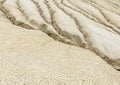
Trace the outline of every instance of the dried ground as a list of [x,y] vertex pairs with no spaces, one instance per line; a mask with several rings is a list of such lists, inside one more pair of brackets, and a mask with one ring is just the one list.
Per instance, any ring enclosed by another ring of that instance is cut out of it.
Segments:
[[[120,19],[120,0],[0,0],[0,59],[1,57],[0,71],[1,85],[55,85],[99,85],[120,85],[120,76],[119,72],[114,69],[120,70],[120,23],[119,25]],[[103,62],[106,61],[107,63]],[[107,65],[110,64],[111,66]]]
[[6,17],[6,21],[7,20],[15,25],[28,29],[39,30],[47,34],[54,39],[61,42],[80,47],[87,49],[94,52],[95,53],[100,56],[111,65],[115,68],[119,70],[120,66],[120,23],[119,25],[120,19],[120,1],[118,0],[100,0],[102,1],[94,0],[25,0],[27,1],[21,0],[1,0],[1,6],[0,4],[1,14],[2,16]]

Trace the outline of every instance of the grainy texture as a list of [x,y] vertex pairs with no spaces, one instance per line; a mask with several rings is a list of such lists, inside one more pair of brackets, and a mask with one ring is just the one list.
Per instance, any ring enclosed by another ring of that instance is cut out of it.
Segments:
[[0,0],[0,74],[0,85],[120,85],[120,73],[116,70],[120,70],[120,26],[119,22],[120,22],[120,0]]
[[25,0],[27,1],[21,0],[1,0],[0,7],[0,8],[4,15],[8,20],[9,21],[15,25],[25,28],[29,29],[40,30],[45,33],[47,34],[54,39],[61,42],[80,47],[87,49],[94,52],[95,53],[101,57],[111,65],[115,68],[119,70],[120,68],[120,23],[119,25],[120,19],[120,1],[118,0],[99,0],[101,1],[95,0]]
[[0,85],[120,85],[120,73],[114,69],[100,58],[100,57],[89,51],[81,48],[80,47],[76,47],[58,42],[47,36],[47,35],[40,31],[34,30],[28,30],[3,22],[0,21]]

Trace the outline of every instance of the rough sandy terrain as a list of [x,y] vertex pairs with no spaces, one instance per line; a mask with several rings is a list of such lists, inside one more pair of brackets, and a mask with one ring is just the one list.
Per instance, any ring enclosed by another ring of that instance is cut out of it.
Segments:
[[119,25],[120,17],[120,1],[118,0],[75,0],[0,0],[0,74],[0,85],[120,85],[120,73],[116,70],[120,70],[120,23]]
[[109,65],[98,56],[91,52],[78,47],[76,47],[58,42],[49,37],[45,34],[40,31],[34,30],[27,30],[10,24],[5,22],[0,22],[0,85],[120,85],[120,75],[119,71],[117,71]]

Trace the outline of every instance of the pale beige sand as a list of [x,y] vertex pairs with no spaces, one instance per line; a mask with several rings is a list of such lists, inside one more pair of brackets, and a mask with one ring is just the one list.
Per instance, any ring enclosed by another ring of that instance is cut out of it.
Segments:
[[120,73],[114,69],[104,61],[98,56],[91,52],[87,50],[85,50],[81,48],[68,45],[58,42],[49,37],[45,34],[40,31],[31,30],[27,30],[13,25],[5,22],[0,22],[0,85],[120,85]]
[[48,35],[55,40],[60,42],[79,47],[89,50],[93,52],[99,56],[116,69],[120,71],[120,23],[119,25],[120,19],[120,1],[118,0],[68,0],[0,0],[0,17],[1,21],[4,21],[27,29],[40,30]]
[[120,85],[120,72],[116,70],[118,70],[120,70],[120,23],[119,25],[120,17],[120,0],[0,0],[0,85]]

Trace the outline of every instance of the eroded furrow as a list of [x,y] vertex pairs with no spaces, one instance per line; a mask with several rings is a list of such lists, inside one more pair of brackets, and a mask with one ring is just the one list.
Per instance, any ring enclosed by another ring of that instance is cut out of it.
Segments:
[[[85,44],[83,34],[79,31],[77,25],[76,25],[74,20],[72,19],[66,14],[58,8],[57,8],[53,2],[51,1],[47,1],[45,2],[49,4],[46,5],[49,5],[49,9],[53,12],[51,16],[52,16],[52,18],[53,24],[57,32],[61,35],[68,39],[72,40],[73,42],[77,42],[80,46],[84,46],[84,42]],[[67,23],[66,21],[67,19]]]
[[92,0],[80,0],[90,5],[94,4],[98,6],[98,7],[109,11],[112,12],[117,13],[115,14],[120,15],[120,10],[115,9],[114,7],[108,4],[105,4],[105,1],[101,0],[102,1]]
[[42,31],[55,40],[68,44],[84,48],[92,51],[103,58],[106,61],[115,68],[119,70],[120,68],[120,51],[119,53],[120,47],[120,23],[119,25],[120,19],[120,13],[119,9],[120,5],[118,3],[114,3],[114,1],[108,0],[104,1],[104,0],[99,1],[97,0],[25,0],[2,0],[0,4],[0,19],[4,19],[3,20],[18,26],[29,29]]
[[70,2],[66,0],[61,3],[62,4],[67,7],[77,12],[81,13],[90,19],[92,19],[94,21],[99,22],[97,18],[97,17],[94,16],[90,13],[81,8],[80,8],[72,3],[70,3]]
[[[104,20],[104,19],[101,14],[100,14],[98,10],[97,10],[91,6],[82,2],[83,1],[77,0],[73,1],[69,0],[67,0],[70,4],[76,7],[80,10],[84,11],[86,13],[83,15],[87,15],[88,19],[90,16],[90,15],[94,18],[96,19],[91,19],[98,22],[100,21],[98,21],[99,19],[99,18],[103,20]],[[78,4],[81,3],[81,5]],[[83,13],[82,11],[81,13]],[[99,17],[98,18],[98,16],[99,16]]]
[[[1,9],[9,20],[14,24],[18,26],[25,27],[23,28],[30,29],[34,29],[34,26],[29,25],[29,23],[27,23],[22,14],[18,9],[15,3],[17,1],[15,0],[10,1],[12,0],[5,0],[2,5],[1,8]],[[15,11],[17,12],[14,12]]]
[[[5,0],[7,1],[3,1],[7,3],[2,3],[1,10],[5,13],[6,17],[8,17],[9,20],[14,24],[18,26],[20,26],[27,29],[34,29],[32,30],[41,29],[39,28],[38,28],[27,21],[29,19],[25,18],[27,17],[24,12],[25,11],[20,10],[22,9],[20,8],[19,7],[17,0],[11,0],[13,1],[9,0]],[[48,29],[43,28],[42,31],[44,32],[54,39],[57,40],[61,42],[67,43],[73,45],[77,45],[72,42],[68,40],[63,37],[58,35],[51,31],[46,30]],[[9,3],[13,2],[12,3],[12,4]],[[13,4],[14,2],[14,6]]]
[[[119,43],[116,42],[120,42],[120,36],[116,34],[114,34],[111,32],[104,29],[108,29],[106,28],[105,27],[100,25],[97,23],[95,23],[91,21],[84,16],[79,14],[76,12],[76,13],[73,11],[65,7],[63,7],[65,9],[62,9],[63,4],[61,7],[61,9],[65,12],[71,15],[76,19],[77,19],[78,23],[81,28],[83,28],[82,31],[86,34],[87,34],[89,38],[88,39],[89,43],[88,41],[90,48],[90,50],[94,51],[96,53],[102,57],[109,56],[110,58],[110,55],[112,59],[114,57],[119,58],[120,56],[120,55],[118,51],[118,48],[120,51]],[[110,47],[113,43],[116,43],[116,46],[114,45],[111,50]],[[60,3],[58,7],[60,8]],[[105,35],[103,37],[103,34],[107,34]],[[112,36],[110,39],[109,36]],[[109,52],[113,52],[114,53],[109,53]],[[111,40],[115,39],[114,40],[114,41]],[[86,23],[87,20],[87,25]],[[116,49],[117,46],[117,51]],[[57,2],[57,0],[55,1]],[[55,4],[57,5],[59,4]],[[117,55],[114,55],[115,54]]]
[[45,21],[50,24],[52,23],[50,14],[48,9],[43,0],[32,0],[34,3],[34,5],[35,3],[38,8],[38,10],[40,14],[44,20]]
[[[103,24],[105,26],[113,30],[113,31],[115,31],[116,33],[120,34],[120,30],[118,26],[116,26],[115,24],[110,22],[109,18],[107,17],[108,14],[107,13],[103,13],[103,10],[97,6],[96,6],[96,4],[93,5],[94,4],[90,5],[88,4],[87,7],[85,7],[85,5],[83,5],[82,9],[84,9],[87,10],[90,15],[92,13],[92,16],[94,16],[97,19],[97,21],[94,20],[96,22],[100,24]],[[81,3],[79,0],[78,1],[77,0],[75,1],[74,0],[72,1],[72,0],[68,0],[70,4],[70,3],[74,5],[76,5],[77,4],[78,8],[81,8],[81,5],[78,4],[79,1]],[[119,21],[119,17],[117,21]],[[113,21],[111,20],[113,23],[115,20]],[[92,18],[89,18],[88,16],[87,17],[90,19]],[[91,12],[89,13],[89,11]],[[86,8],[88,8],[86,9]],[[76,1],[77,1],[77,2]],[[74,4],[73,3],[74,3]],[[90,7],[91,6],[91,7]],[[91,8],[91,9],[90,8]],[[89,10],[90,9],[90,10]],[[89,11],[88,10],[89,10]],[[106,10],[105,10],[106,11]],[[85,15],[85,14],[84,14]],[[112,18],[112,17],[111,17]],[[93,20],[93,19],[92,19]],[[118,25],[118,24],[117,25]]]
[[107,3],[105,4],[108,4],[115,8],[116,9],[120,10],[120,6],[119,2],[117,2],[109,0],[104,1]]
[[[120,31],[120,27],[118,23],[120,21],[120,18],[119,19],[120,15],[118,14],[119,10],[116,11],[115,9],[112,9],[112,8],[108,7],[109,9],[111,9],[111,10],[107,10],[107,8],[106,9],[104,7],[102,7],[99,4],[92,1],[92,2],[90,2],[89,1],[87,2],[87,1],[85,1],[87,3],[96,8],[101,12],[102,15],[104,16],[104,18],[107,20],[107,22],[109,22],[110,24],[114,25],[114,27],[116,27],[116,28],[114,28],[114,31],[119,32]],[[111,10],[112,10],[112,11]],[[111,26],[110,27],[111,27]],[[112,26],[113,27],[113,26]],[[117,29],[118,28],[118,29]]]
[[[106,10],[93,3],[94,4],[90,4],[93,6],[98,9],[107,21],[109,24],[113,25],[112,27],[114,31],[118,32],[119,33],[120,32],[120,28],[118,23],[119,21],[119,15],[118,15],[115,13],[108,10]],[[110,27],[111,27],[111,26],[110,25]],[[113,27],[114,26],[114,29]]]

